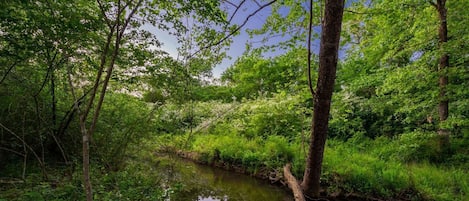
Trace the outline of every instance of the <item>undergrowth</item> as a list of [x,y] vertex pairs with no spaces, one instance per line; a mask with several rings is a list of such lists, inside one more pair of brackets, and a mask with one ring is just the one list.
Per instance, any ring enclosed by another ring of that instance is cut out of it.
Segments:
[[[92,166],[91,179],[92,179],[94,200],[101,200],[105,201],[112,200],[141,200],[143,201],[164,200],[167,195],[161,185],[161,177],[156,170],[158,164],[150,155],[149,149],[144,149],[140,146],[134,147],[130,154],[125,156],[126,162],[120,170],[112,171],[103,166],[97,165]],[[82,173],[80,166],[75,166],[70,178],[68,167],[58,166],[50,166],[47,171],[50,179],[46,181],[41,177],[41,173],[36,164],[31,164],[24,180],[13,179],[18,177],[18,169],[14,167],[21,167],[22,163],[4,168],[2,176],[10,178],[11,181],[18,181],[17,183],[3,184],[0,187],[0,201],[57,201],[80,200],[85,200],[85,196],[83,192]]]
[[[468,140],[467,136],[452,137],[452,153],[442,154],[436,145],[438,137],[435,133],[423,130],[415,130],[390,137],[380,136],[373,139],[361,132],[352,133],[350,138],[330,138],[327,142],[323,164],[323,174],[321,182],[326,187],[328,193],[352,193],[374,198],[389,200],[469,200],[469,173],[467,169],[469,162],[467,155]],[[286,99],[280,95],[268,100],[257,100],[233,104],[241,104],[236,108],[216,118],[216,123],[208,124],[196,132],[179,135],[166,135],[159,138],[159,143],[177,150],[199,153],[201,161],[209,163],[215,161],[242,166],[252,173],[264,169],[280,171],[287,162],[292,162],[292,173],[301,181],[304,172],[307,146],[309,120],[308,113],[299,114],[283,115],[292,109],[296,111],[306,111],[301,109],[301,101],[293,99]],[[273,122],[283,122],[286,129],[269,125]],[[227,104],[223,105],[228,108],[233,108]],[[306,118],[300,116],[306,114]],[[210,121],[209,117],[204,121]],[[216,104],[211,104],[216,108]]]

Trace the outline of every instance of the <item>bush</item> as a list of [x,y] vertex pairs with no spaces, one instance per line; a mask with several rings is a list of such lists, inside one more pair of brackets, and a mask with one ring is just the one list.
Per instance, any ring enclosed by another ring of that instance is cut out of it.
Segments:
[[203,154],[206,161],[209,156],[208,162],[209,161],[216,159],[229,164],[241,165],[253,171],[257,170],[260,167],[264,167],[275,168],[283,166],[287,162],[293,160],[294,156],[292,149],[287,139],[281,136],[270,136],[267,140],[259,139],[248,139],[241,136],[230,134],[225,135],[200,135],[196,136],[192,144],[192,150]]
[[398,148],[393,155],[393,157],[400,160],[404,162],[418,162],[424,161],[437,162],[441,161],[442,152],[438,150],[438,141],[439,139],[437,135],[433,133],[428,133],[416,131],[414,132],[408,133],[400,135],[394,145],[398,145]]
[[123,94],[119,94],[109,93],[106,99],[101,112],[100,120],[97,125],[96,133],[93,137],[92,145],[93,157],[111,169],[119,169],[119,167],[124,161],[124,157],[129,146],[140,141],[145,138],[150,136],[155,131],[152,123],[151,106],[138,100],[134,97]]

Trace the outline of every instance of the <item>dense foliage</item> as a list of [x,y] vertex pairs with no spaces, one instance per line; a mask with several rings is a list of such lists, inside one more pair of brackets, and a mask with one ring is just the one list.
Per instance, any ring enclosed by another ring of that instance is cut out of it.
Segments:
[[[95,200],[165,200],[169,194],[162,186],[161,177],[155,169],[159,162],[153,158],[154,151],[163,151],[196,153],[200,162],[244,171],[252,175],[280,172],[285,163],[292,162],[294,176],[302,178],[310,136],[312,99],[308,87],[307,50],[303,45],[307,27],[306,8],[303,1],[280,0],[271,6],[271,14],[260,29],[249,30],[250,36],[263,35],[264,41],[260,47],[249,45],[247,51],[217,79],[211,76],[211,69],[225,57],[222,46],[230,42],[225,33],[237,30],[224,8],[225,4],[215,0],[141,1],[64,1],[0,1],[0,28],[0,200],[83,200],[82,135],[95,120],[93,115],[80,119],[89,104],[89,113],[99,116],[90,144],[91,172]],[[443,44],[439,41],[439,17],[433,1],[364,1],[348,2],[344,16],[340,59],[332,103],[322,181],[328,194],[355,194],[364,199],[439,200],[467,200],[469,193],[469,56],[468,0],[446,2],[449,40]],[[158,34],[149,30],[156,29],[173,34],[180,42],[180,58],[174,58],[161,49]],[[439,118],[438,103],[448,100],[449,106],[448,119]],[[121,35],[114,28],[124,22],[134,7],[138,8]],[[314,1],[314,26],[320,23],[321,1]],[[449,144],[446,151],[441,148],[441,128],[449,132]],[[449,55],[449,67],[442,71],[439,67],[439,57],[445,54]],[[317,77],[318,59],[313,53],[311,75],[312,81]],[[445,97],[440,96],[442,89],[438,79],[443,76],[448,76]],[[100,93],[94,86],[102,87],[103,107],[95,107],[100,101],[90,98]],[[289,39],[274,44],[270,38],[279,34]],[[312,38],[318,40],[320,29],[314,27]],[[108,76],[110,84],[105,88],[101,76]],[[130,7],[119,13],[120,2]],[[272,49],[280,52],[275,56],[266,56]],[[112,67],[108,72],[102,69]]]

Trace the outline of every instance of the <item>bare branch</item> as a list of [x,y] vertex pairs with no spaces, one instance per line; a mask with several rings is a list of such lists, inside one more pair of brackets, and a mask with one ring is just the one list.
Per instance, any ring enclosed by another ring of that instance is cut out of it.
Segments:
[[380,10],[382,12],[375,12],[377,11],[371,12],[361,12],[352,10],[344,9],[344,12],[353,13],[351,14],[367,15],[371,15],[378,14],[376,15],[382,14],[389,13],[387,12],[392,12],[392,11],[388,9],[384,9]]
[[227,35],[220,40],[216,42],[203,47],[198,50],[189,56],[192,57],[197,54],[204,50],[218,45],[222,43],[232,36],[237,32],[243,27],[246,25],[250,18],[254,16],[263,9],[271,5],[277,1],[278,0],[273,0],[263,5],[256,10],[254,12],[247,16],[243,23]]
[[256,4],[257,6],[261,7],[261,5],[257,0],[253,0]]
[[5,80],[7,76],[11,71],[19,62],[20,61],[16,60],[15,61],[9,68],[0,81],[0,84]]
[[291,168],[291,163],[287,163],[284,167],[283,170],[284,176],[289,188],[293,191],[295,201],[304,201],[306,200],[301,187],[297,180],[292,174],[290,170]]
[[247,0],[242,0],[239,5],[237,5],[235,10],[231,16],[228,22],[231,23],[232,20],[238,11],[242,6],[245,2]]
[[[36,97],[41,93],[45,86],[49,78],[49,77],[53,70],[53,65],[49,65],[46,75],[43,81],[39,90],[40,91],[38,91],[32,96],[35,97]],[[57,51],[54,56],[54,60],[57,53]]]
[[227,0],[222,0],[225,2],[235,7],[237,7],[237,5]]
[[1,150],[3,150],[11,152],[24,157],[26,154],[18,152],[12,149],[9,149],[4,147],[0,147]]
[[0,179],[0,183],[3,184],[20,184],[24,183],[24,180],[17,180],[19,179],[10,180]]
[[307,63],[308,73],[308,84],[310,92],[313,97],[315,96],[315,92],[313,88],[312,80],[311,75],[311,44],[312,30],[313,12],[313,0],[310,0],[309,8],[310,10],[309,16],[308,33],[307,45],[308,47]]
[[25,140],[20,137],[15,133],[7,127],[0,123],[0,127],[1,127],[7,131],[9,133],[15,137],[23,143],[23,146],[27,147],[33,154],[36,158],[38,161],[39,165],[40,165],[43,172],[44,177],[47,178],[47,173],[45,171],[45,166],[42,160],[41,159],[34,150],[34,149],[25,142]]

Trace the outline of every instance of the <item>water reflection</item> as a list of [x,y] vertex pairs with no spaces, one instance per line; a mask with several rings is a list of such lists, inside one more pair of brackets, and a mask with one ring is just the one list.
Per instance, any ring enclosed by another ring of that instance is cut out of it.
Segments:
[[169,156],[160,156],[159,160],[161,161],[158,170],[162,173],[163,183],[163,187],[169,191],[169,195],[166,200],[177,201],[292,201],[290,194],[283,189],[279,187],[271,185],[267,182],[263,181],[241,174],[201,165],[175,157]]

